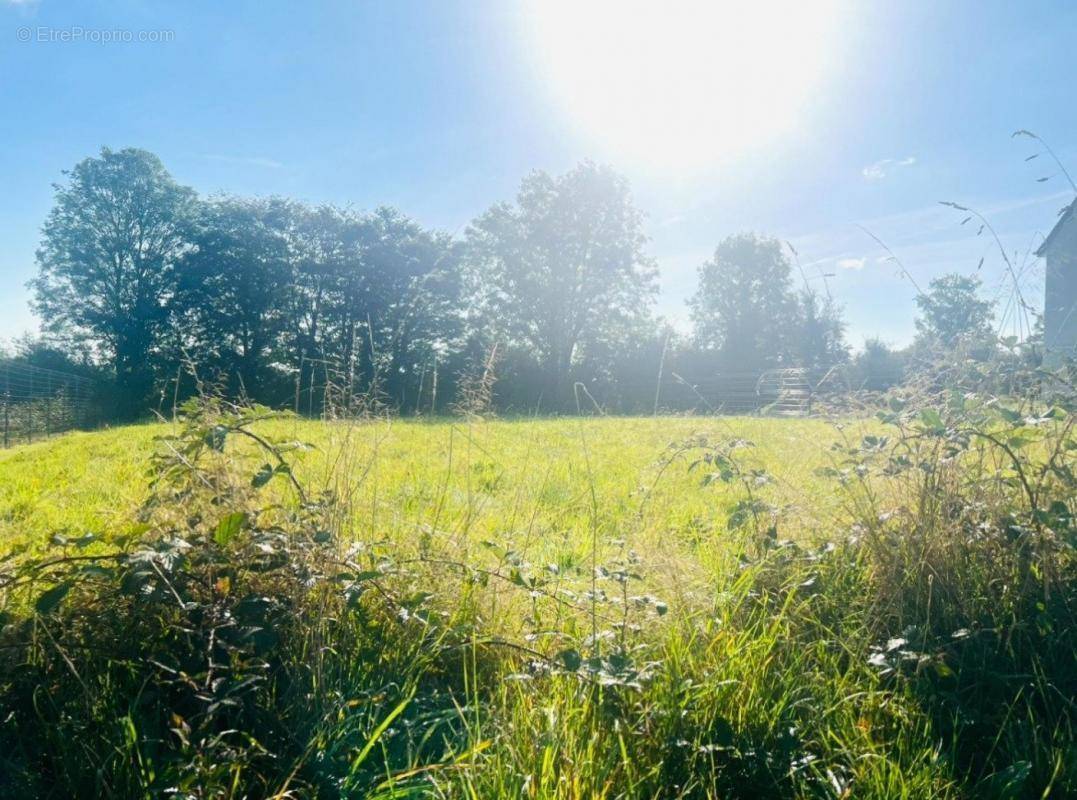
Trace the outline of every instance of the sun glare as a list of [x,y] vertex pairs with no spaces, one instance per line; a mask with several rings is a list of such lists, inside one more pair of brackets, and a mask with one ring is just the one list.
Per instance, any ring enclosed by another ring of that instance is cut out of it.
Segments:
[[765,0],[738,2],[614,2],[578,0],[534,0],[526,14],[542,78],[576,124],[609,154],[661,170],[696,169],[721,163],[790,133],[803,123],[823,82],[834,48],[838,0]]

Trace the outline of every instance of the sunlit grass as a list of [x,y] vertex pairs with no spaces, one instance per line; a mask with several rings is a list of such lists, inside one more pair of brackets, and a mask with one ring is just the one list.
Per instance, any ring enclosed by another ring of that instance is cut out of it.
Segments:
[[[971,649],[966,673],[908,682],[889,680],[869,658],[925,599],[917,580],[928,570],[926,603],[945,643],[978,598],[1007,575],[1005,566],[966,567],[968,557],[984,557],[949,517],[920,502],[932,493],[874,497],[925,517],[916,541],[938,549],[937,562],[922,562],[895,539],[892,552],[861,548],[853,523],[876,524],[819,470],[835,463],[831,445],[880,431],[878,422],[742,418],[586,418],[521,420],[383,420],[327,423],[288,419],[257,423],[267,439],[308,441],[312,448],[293,453],[295,475],[310,497],[329,492],[341,551],[361,542],[354,571],[384,560],[399,597],[429,593],[419,624],[394,601],[307,618],[280,649],[277,681],[264,712],[295,739],[273,745],[285,758],[274,766],[226,765],[230,781],[284,791],[301,783],[307,796],[527,798],[746,797],[960,798],[974,784],[987,796],[1021,796],[1021,786],[1077,786],[1068,716],[1050,734],[1037,728],[1042,699],[1063,688],[1068,639],[1056,634],[1044,652]],[[135,525],[146,494],[151,455],[174,426],[164,423],[69,435],[0,453],[0,543],[40,552],[54,535],[116,537]],[[758,524],[731,529],[729,515],[746,490],[737,480],[704,482],[698,449],[681,446],[697,439],[753,441],[738,452],[739,469],[769,475],[754,488],[773,510]],[[977,764],[977,751],[951,734],[951,693],[967,683],[997,691],[1013,711],[966,700],[959,713],[1005,719],[987,768]],[[104,682],[98,714],[131,732],[102,734],[102,741],[153,742],[159,721],[151,711],[128,714],[124,691]],[[629,560],[638,573],[625,593],[653,596],[646,608],[619,601],[616,581],[602,578],[610,598],[590,608],[586,598],[593,569],[614,571]],[[228,446],[230,468],[245,487],[267,455],[239,437]],[[623,652],[631,666],[625,674],[578,672],[571,659]],[[131,766],[151,756],[123,750],[109,774],[143,790],[154,782]],[[1034,690],[995,681],[993,669],[1042,669]],[[214,531],[217,516],[229,511],[203,499],[189,531]],[[74,759],[68,782],[90,763],[44,733],[51,759]],[[273,479],[259,504],[292,503],[288,481]],[[964,580],[975,594],[943,599],[943,586]],[[529,575],[550,579],[532,593]],[[68,700],[77,708],[82,696],[73,688]]]
[[[816,468],[828,464],[827,446],[839,436],[831,423],[815,420],[650,418],[602,418],[511,421],[375,421],[359,425],[296,420],[266,424],[267,432],[312,443],[314,449],[300,456],[297,471],[302,481],[318,485],[344,481],[350,485],[355,535],[408,539],[431,525],[435,535],[466,542],[509,537],[536,547],[589,547],[591,477],[599,503],[601,528],[609,537],[631,537],[634,546],[669,555],[720,545],[725,518],[724,486],[701,487],[698,475],[689,475],[685,458],[665,467],[668,446],[700,433],[715,439],[734,436],[754,441],[749,457],[778,479],[772,495],[791,510],[788,535],[805,535],[830,523],[839,505],[831,484],[813,475]],[[44,545],[52,534],[109,533],[124,525],[146,494],[147,471],[155,437],[170,432],[169,424],[151,424],[68,435],[0,451],[0,543]],[[337,468],[346,449],[347,477]]]

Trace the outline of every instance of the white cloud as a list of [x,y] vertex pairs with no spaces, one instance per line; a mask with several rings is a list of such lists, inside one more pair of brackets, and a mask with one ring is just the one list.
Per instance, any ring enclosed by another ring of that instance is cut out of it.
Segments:
[[862,173],[865,178],[869,180],[880,180],[888,176],[895,168],[906,167],[914,165],[917,161],[916,157],[912,156],[908,156],[901,159],[888,158],[880,160],[863,168]]
[[839,268],[849,270],[859,270],[863,269],[866,263],[866,258],[847,258],[838,259],[836,263]]
[[209,154],[202,157],[208,160],[231,164],[255,166],[272,169],[279,169],[284,167],[283,163],[269,158],[259,157],[253,157],[231,156],[216,154]]

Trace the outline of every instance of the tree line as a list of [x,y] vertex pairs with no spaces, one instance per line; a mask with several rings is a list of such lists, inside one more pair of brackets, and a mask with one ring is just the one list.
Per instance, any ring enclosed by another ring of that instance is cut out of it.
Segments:
[[[558,411],[573,408],[575,383],[628,411],[649,408],[660,368],[697,377],[791,366],[822,370],[851,359],[840,309],[826,293],[794,282],[794,260],[778,240],[750,233],[727,237],[699,269],[699,286],[690,301],[692,332],[681,336],[656,314],[657,265],[648,252],[642,213],[633,202],[627,180],[608,167],[585,162],[560,176],[535,171],[523,179],[515,199],[493,205],[457,237],[424,227],[394,207],[365,212],[280,198],[204,197],[175,181],[157,156],[142,149],[104,150],[67,171],[43,227],[32,306],[43,322],[44,338],[20,343],[22,358],[56,368],[60,362],[108,376],[116,417],[136,417],[183,388],[187,367],[231,392],[275,405],[317,409],[325,382],[371,397],[402,412],[440,412],[452,406],[476,371],[497,370],[494,400],[500,407],[522,411]],[[941,342],[972,333],[988,341],[992,306],[979,299],[977,280],[948,275],[921,302],[918,342]],[[859,368],[890,371],[901,358],[876,340],[858,358]]]

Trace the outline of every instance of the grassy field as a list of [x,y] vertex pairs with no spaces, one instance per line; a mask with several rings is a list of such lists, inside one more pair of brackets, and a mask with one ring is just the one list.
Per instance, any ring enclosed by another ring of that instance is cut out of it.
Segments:
[[[350,484],[355,537],[386,537],[403,543],[427,528],[460,544],[507,537],[530,548],[566,548],[569,553],[590,548],[592,484],[599,507],[599,524],[603,537],[625,539],[643,553],[698,561],[700,546],[721,548],[729,494],[721,484],[702,488],[698,475],[688,475],[686,455],[670,463],[669,446],[701,434],[713,440],[738,436],[755,444],[745,455],[752,464],[766,469],[777,482],[770,495],[790,510],[788,537],[829,530],[840,505],[832,484],[814,473],[829,462],[827,447],[839,437],[834,425],[819,420],[642,418],[607,418],[586,420],[482,421],[475,423],[440,421],[398,421],[351,425],[304,421],[275,422],[262,426],[267,433],[311,443],[315,449],[298,456],[296,472],[302,482],[320,486],[345,480]],[[0,540],[7,545],[25,543],[44,548],[53,533],[122,532],[147,494],[147,472],[156,437],[170,432],[169,424],[129,426],[91,433],[74,433],[45,442],[0,451]],[[342,457],[347,459],[347,475],[338,468]]]
[[[1008,569],[1009,561],[931,528],[939,544],[886,539],[899,526],[942,515],[910,484],[881,479],[850,488],[833,479],[850,447],[871,450],[882,423],[739,418],[594,418],[525,420],[322,422],[274,420],[252,426],[266,440],[310,443],[287,456],[307,498],[332,497],[330,549],[346,570],[319,580],[342,587],[348,602],[341,607],[304,571],[301,631],[285,626],[266,659],[271,700],[251,700],[253,719],[210,720],[210,712],[169,711],[178,722],[163,722],[165,704],[136,707],[119,695],[114,659],[97,673],[57,659],[46,642],[29,662],[115,696],[85,712],[103,729],[92,756],[76,756],[54,735],[35,730],[31,753],[9,755],[30,728],[14,711],[0,726],[12,783],[25,793],[155,796],[167,782],[175,797],[468,797],[1060,797],[1077,787],[1069,717],[1038,717],[1042,699],[1071,691],[1057,679],[1074,657],[1069,637],[1022,681],[983,683],[983,671],[1024,668],[1026,655],[999,647],[990,614],[1018,613],[987,590],[958,604],[948,593],[998,579],[975,569]],[[76,434],[0,452],[0,542],[27,557],[106,552],[164,519],[144,510],[160,438],[178,430],[159,423]],[[186,522],[173,513],[166,523],[235,548],[220,499],[226,484],[252,532],[278,530],[294,502],[289,482],[274,474],[255,490],[265,451],[247,440],[230,446],[209,469],[215,488]],[[218,552],[207,591],[217,607],[239,592],[242,571],[222,572]],[[245,724],[258,738],[257,746],[221,742]],[[864,541],[894,544],[885,559]],[[242,670],[238,647],[230,656],[237,684]],[[72,542],[92,531],[98,539],[76,550]],[[27,765],[50,763],[44,778]]]

